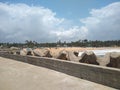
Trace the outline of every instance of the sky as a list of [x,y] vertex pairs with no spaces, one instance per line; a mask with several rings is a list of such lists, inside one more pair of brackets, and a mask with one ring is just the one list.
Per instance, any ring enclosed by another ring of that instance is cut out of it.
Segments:
[[39,42],[55,42],[59,40],[64,41],[74,41],[82,39],[95,40],[120,40],[120,11],[120,0],[0,0],[0,42],[23,42],[26,40],[33,40]]

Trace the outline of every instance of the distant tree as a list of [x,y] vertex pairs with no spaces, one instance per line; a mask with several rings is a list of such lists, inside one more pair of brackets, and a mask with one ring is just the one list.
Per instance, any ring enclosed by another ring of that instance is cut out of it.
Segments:
[[35,46],[35,41],[33,41],[29,40],[31,41],[27,40],[25,42],[27,46],[27,47],[32,48]]

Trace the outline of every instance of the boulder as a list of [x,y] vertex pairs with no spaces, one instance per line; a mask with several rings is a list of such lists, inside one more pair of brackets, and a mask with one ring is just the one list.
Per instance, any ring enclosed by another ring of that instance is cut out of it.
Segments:
[[44,56],[43,54],[43,57],[52,57],[52,56],[49,49],[44,49],[43,52]]
[[57,55],[57,59],[68,60],[68,52],[64,50],[60,51],[58,57]]
[[13,47],[10,47],[9,52],[10,54],[14,54],[15,55],[20,54],[20,48],[15,47],[11,46]]
[[34,51],[30,48],[26,48],[27,54],[28,55],[34,55],[33,52]]
[[79,52],[75,51],[74,52],[73,51],[74,55],[78,57]]
[[27,53],[26,49],[22,49],[21,51],[20,49],[20,55],[25,56],[27,55]]
[[33,50],[34,55],[37,56],[43,57],[44,55],[44,54],[41,49],[37,48]]
[[20,50],[20,55],[26,56],[27,55],[34,55],[33,52],[34,51],[30,48],[22,48],[24,49]]
[[19,48],[17,47],[12,46],[11,48],[10,46],[10,50],[19,50]]
[[98,62],[100,66],[106,66],[110,61],[110,54],[108,53],[106,53],[105,56],[97,56],[97,62]]
[[18,51],[16,51],[16,55],[20,55],[20,50]]
[[71,51],[69,51],[68,54],[68,59],[71,61],[80,62],[78,61],[82,58],[77,56],[79,54]]
[[38,49],[34,49],[33,52],[35,56],[46,57],[52,57],[52,56],[49,49],[42,49],[36,48]]
[[100,57],[97,58],[97,62],[101,65],[99,66],[106,66],[111,67],[120,68],[120,52],[108,52],[110,53],[106,53],[105,56],[100,58]]
[[88,51],[84,52],[81,56],[81,60],[80,58],[79,62],[84,63],[93,64],[98,65],[98,62],[96,61],[97,59],[96,55],[91,51],[87,52]]
[[120,68],[120,52],[112,52],[108,55],[110,55],[110,62],[106,65],[109,67],[111,67]]

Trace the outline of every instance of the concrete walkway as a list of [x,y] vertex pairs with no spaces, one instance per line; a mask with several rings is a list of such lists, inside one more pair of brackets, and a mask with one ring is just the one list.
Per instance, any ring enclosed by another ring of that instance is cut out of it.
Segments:
[[0,90],[115,90],[115,89],[102,85],[98,84],[88,81],[71,76],[67,75],[63,73],[52,70],[45,68],[32,65],[25,63],[4,58],[0,57]]

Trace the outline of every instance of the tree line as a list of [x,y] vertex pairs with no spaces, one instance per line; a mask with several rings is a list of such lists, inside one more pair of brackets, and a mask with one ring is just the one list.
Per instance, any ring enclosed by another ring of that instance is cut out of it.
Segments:
[[119,47],[120,45],[120,40],[109,40],[105,41],[95,40],[94,41],[85,39],[84,40],[80,40],[68,42],[59,40],[59,41],[51,43],[40,43],[35,41],[27,40],[23,43],[8,43],[10,42],[6,43],[0,43],[0,47],[4,47],[8,48],[13,47],[22,47],[20,48],[24,47],[28,47],[32,48],[37,47]]

